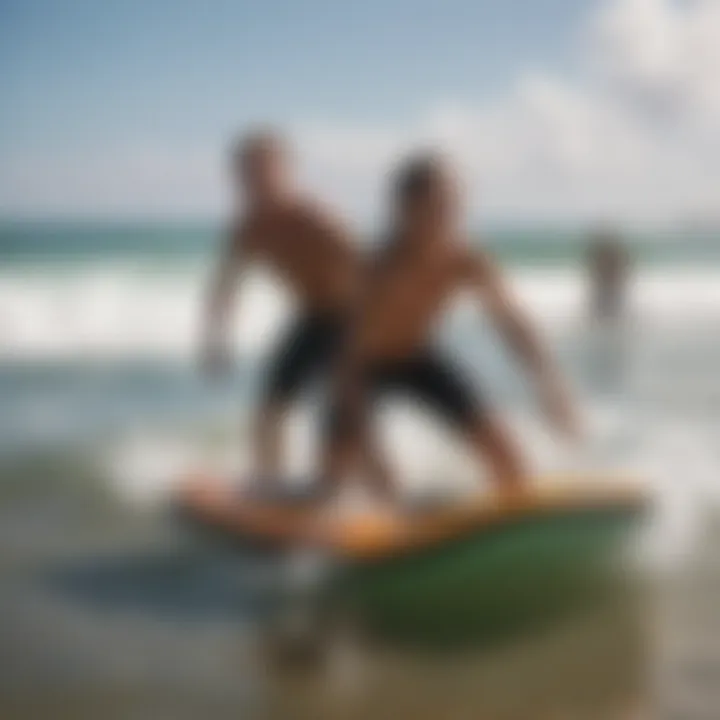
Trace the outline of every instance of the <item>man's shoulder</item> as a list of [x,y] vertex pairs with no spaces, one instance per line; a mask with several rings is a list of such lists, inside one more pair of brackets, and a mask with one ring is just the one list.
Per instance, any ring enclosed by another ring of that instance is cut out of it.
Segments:
[[461,276],[465,278],[469,276],[477,279],[484,278],[490,271],[493,266],[493,262],[487,250],[481,245],[477,243],[470,243],[466,241],[453,243],[449,258],[451,262],[458,271]]
[[333,210],[315,198],[303,196],[296,199],[292,205],[289,211],[292,217],[298,221],[312,225],[322,226],[330,224],[335,224],[339,222],[338,214]]
[[250,213],[246,212],[228,220],[225,226],[225,233],[231,247],[236,252],[245,252],[250,251],[257,241],[259,225],[258,219]]

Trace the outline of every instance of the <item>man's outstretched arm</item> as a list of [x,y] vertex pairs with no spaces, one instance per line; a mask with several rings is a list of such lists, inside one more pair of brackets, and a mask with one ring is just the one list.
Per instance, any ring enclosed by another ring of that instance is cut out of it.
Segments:
[[544,411],[555,426],[564,433],[573,436],[579,431],[578,422],[560,371],[535,329],[529,317],[515,299],[500,270],[486,253],[480,252],[467,257],[465,263],[466,277],[473,288],[479,295],[494,325],[505,341],[530,372],[536,384]]
[[233,298],[238,288],[239,281],[249,259],[248,244],[244,230],[236,230],[228,233],[223,251],[209,284],[203,321],[201,355],[203,366],[211,372],[218,369],[227,361],[227,329]]

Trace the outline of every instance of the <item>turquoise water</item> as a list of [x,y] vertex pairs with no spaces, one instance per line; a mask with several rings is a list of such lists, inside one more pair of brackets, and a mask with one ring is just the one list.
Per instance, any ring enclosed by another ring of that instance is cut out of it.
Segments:
[[[217,223],[198,221],[186,222],[28,221],[0,221],[0,263],[58,262],[63,263],[110,260],[176,261],[203,258],[217,249],[221,228]],[[587,232],[584,227],[552,226],[492,226],[481,231],[471,232],[471,236],[484,243],[504,262],[514,264],[544,265],[574,263],[583,257]],[[677,229],[651,230],[629,230],[625,236],[637,260],[642,263],[683,263],[707,260],[720,261],[720,230]]]

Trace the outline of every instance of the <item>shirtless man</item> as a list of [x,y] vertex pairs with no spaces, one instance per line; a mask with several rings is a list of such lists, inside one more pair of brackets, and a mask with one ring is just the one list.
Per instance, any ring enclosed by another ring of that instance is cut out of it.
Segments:
[[546,355],[526,318],[515,304],[498,270],[485,253],[471,251],[460,239],[458,197],[455,181],[448,167],[439,158],[429,155],[411,158],[397,170],[394,188],[394,223],[388,243],[363,294],[363,298],[345,342],[337,375],[334,410],[331,414],[326,462],[333,482],[351,471],[371,425],[368,414],[379,393],[390,390],[401,390],[423,401],[462,435],[502,489],[512,492],[522,488],[526,473],[522,455],[507,428],[501,423],[461,371],[430,341],[431,331],[448,300],[461,288],[472,288],[483,302],[497,329],[534,376],[545,412],[559,429],[572,435],[576,423],[558,373]]
[[280,136],[269,130],[248,135],[239,143],[232,156],[232,174],[239,206],[243,195],[244,212],[237,211],[230,229],[227,246],[210,289],[203,347],[204,363],[211,369],[224,361],[226,355],[225,340],[227,320],[233,292],[242,273],[253,263],[263,264],[284,281],[299,307],[298,315],[286,336],[281,340],[268,365],[266,384],[257,415],[255,444],[257,477],[260,481],[271,484],[278,478],[282,464],[280,441],[281,422],[290,404],[307,383],[327,367],[339,340],[349,309],[357,295],[361,258],[350,242],[350,235],[339,221],[296,193],[291,177],[288,149]]

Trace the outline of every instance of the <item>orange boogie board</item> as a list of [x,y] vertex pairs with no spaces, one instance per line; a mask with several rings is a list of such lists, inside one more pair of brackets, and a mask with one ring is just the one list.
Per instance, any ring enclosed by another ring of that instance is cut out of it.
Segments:
[[321,548],[342,560],[368,562],[415,554],[466,538],[501,531],[506,534],[524,526],[581,520],[631,523],[642,515],[648,506],[647,494],[636,485],[580,477],[547,479],[525,494],[509,498],[487,493],[468,497],[452,503],[421,511],[399,510],[370,510],[342,513],[308,504],[261,501],[244,495],[230,483],[212,475],[195,474],[181,483],[175,500],[184,517],[229,539],[279,547],[309,545]]

